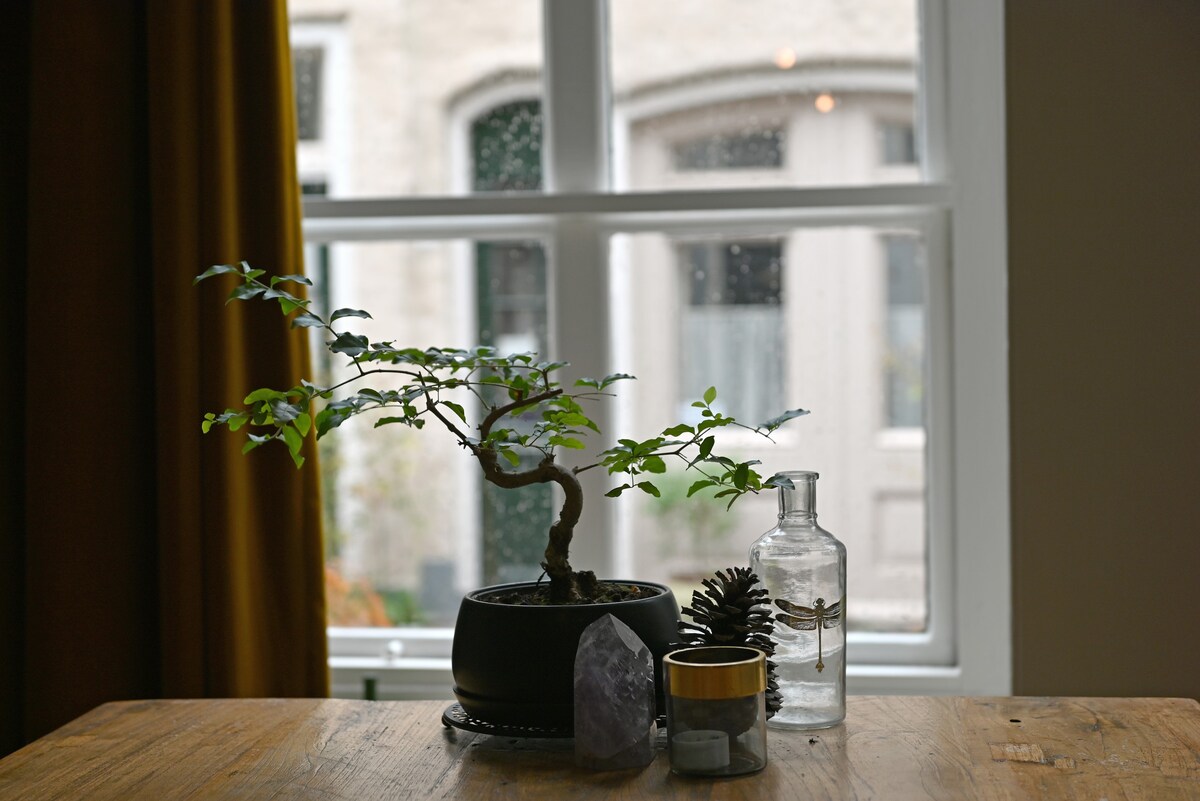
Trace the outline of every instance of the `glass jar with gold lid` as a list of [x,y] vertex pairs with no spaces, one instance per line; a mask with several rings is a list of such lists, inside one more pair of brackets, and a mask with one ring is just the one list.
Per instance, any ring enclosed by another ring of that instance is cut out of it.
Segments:
[[765,692],[767,684],[765,653],[758,649],[738,646],[705,646],[676,650],[663,658],[667,708],[668,748],[671,769],[677,773],[691,775],[724,776],[755,772],[766,766]]

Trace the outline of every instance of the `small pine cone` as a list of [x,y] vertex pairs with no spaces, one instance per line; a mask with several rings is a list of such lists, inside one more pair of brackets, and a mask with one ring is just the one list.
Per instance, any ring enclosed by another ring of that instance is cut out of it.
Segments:
[[694,622],[680,622],[679,630],[686,643],[693,646],[716,645],[749,646],[763,651],[768,655],[766,700],[767,718],[771,717],[783,706],[776,676],[776,664],[768,658],[774,655],[776,647],[772,637],[774,623],[771,617],[769,592],[758,585],[758,577],[748,568],[734,567],[715,573],[716,580],[706,579],[702,583],[706,589],[703,594],[697,591],[692,594],[692,607],[686,607],[681,611]]

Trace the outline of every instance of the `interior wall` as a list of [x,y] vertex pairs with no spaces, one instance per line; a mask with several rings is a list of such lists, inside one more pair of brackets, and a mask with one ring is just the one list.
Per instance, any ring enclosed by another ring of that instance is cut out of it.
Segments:
[[1006,7],[1014,629],[1014,692],[1029,695],[1162,695],[1200,697],[1200,141],[1200,5],[1192,0],[1054,0],[1009,0]]

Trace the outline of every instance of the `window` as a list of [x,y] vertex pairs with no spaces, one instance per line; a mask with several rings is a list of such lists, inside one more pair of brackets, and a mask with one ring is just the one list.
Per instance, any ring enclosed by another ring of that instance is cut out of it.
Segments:
[[[849,545],[851,572],[851,691],[1007,691],[1007,526],[1004,340],[1000,13],[995,4],[865,0],[780,10],[764,1],[706,5],[702,14],[687,3],[582,0],[475,4],[469,23],[432,0],[396,4],[291,0],[294,47],[324,44],[322,140],[301,142],[301,174],[327,181],[327,196],[305,199],[306,237],[328,248],[330,304],[371,309],[361,332],[410,344],[538,349],[569,359],[578,376],[623,370],[640,378],[600,420],[606,431],[654,432],[674,420],[686,398],[712,383],[732,412],[752,418],[801,405],[814,413],[780,431],[774,447],[754,449],[766,469],[811,468],[821,472],[821,519]],[[354,693],[354,670],[378,670],[384,696],[445,695],[449,626],[458,594],[474,586],[530,575],[542,535],[509,523],[554,514],[552,499],[491,498],[469,461],[435,437],[353,432],[348,425],[329,454],[334,568],[347,598],[405,628],[331,628],[337,692]],[[773,498],[747,499],[718,525],[694,531],[672,508],[602,498],[608,478],[590,470],[585,515],[572,558],[601,574],[663,580],[683,599],[698,576],[745,560],[746,547],[774,518]]]

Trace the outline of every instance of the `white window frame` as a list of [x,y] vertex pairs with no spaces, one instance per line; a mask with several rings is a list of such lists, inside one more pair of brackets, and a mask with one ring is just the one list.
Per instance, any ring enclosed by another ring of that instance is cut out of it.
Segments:
[[[642,192],[612,192],[610,158],[623,159],[623,126],[609,124],[604,0],[544,0],[545,76],[542,99],[545,130],[545,191],[541,193],[304,201],[305,236],[313,242],[506,236],[543,239],[550,249],[551,336],[558,354],[568,354],[579,375],[609,369],[611,310],[593,299],[608,296],[609,237],[639,231],[677,233],[718,228],[740,234],[787,225],[876,224],[912,226],[923,234],[930,271],[929,355],[931,370],[928,465],[930,627],[924,634],[849,634],[849,690],[856,693],[1010,694],[1011,690],[1011,628],[1003,42],[1003,3],[992,0],[923,0],[921,16],[921,117],[928,123],[920,144],[923,179],[921,183],[817,188]],[[335,694],[358,695],[362,676],[378,676],[380,697],[445,697],[449,689],[449,629],[329,629]],[[604,576],[630,569],[611,536],[579,538],[573,555]],[[614,531],[615,504],[590,504],[582,525],[591,531]],[[585,492],[602,493],[606,476],[591,470]],[[611,430],[611,419],[599,419],[602,429]]]

